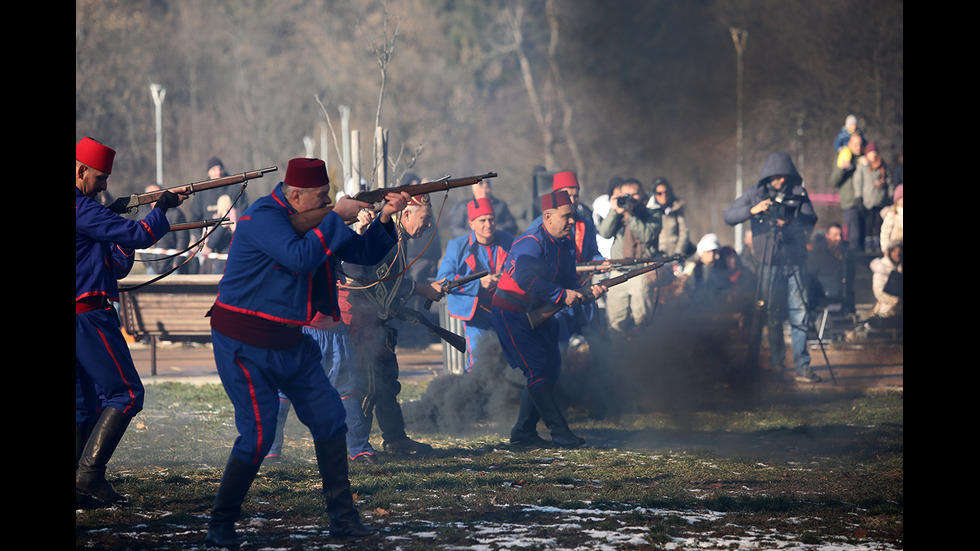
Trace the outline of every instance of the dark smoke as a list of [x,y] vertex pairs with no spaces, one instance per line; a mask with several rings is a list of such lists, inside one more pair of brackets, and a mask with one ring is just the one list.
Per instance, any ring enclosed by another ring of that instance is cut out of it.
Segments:
[[402,408],[406,426],[414,430],[423,430],[433,432],[461,433],[472,432],[476,425],[487,423],[500,423],[508,427],[514,421],[521,394],[526,383],[523,374],[518,370],[510,368],[503,356],[502,351],[495,335],[491,334],[478,343],[478,359],[470,372],[459,375],[442,375],[432,380],[419,400],[405,403]]
[[[754,372],[743,368],[745,348],[736,331],[737,325],[727,317],[692,314],[679,307],[673,308],[661,305],[652,322],[628,336],[614,336],[599,328],[586,334],[588,346],[570,349],[564,356],[557,396],[569,412],[569,417],[599,419],[623,414],[657,412],[669,414],[677,421],[698,410],[727,404],[733,397],[741,401],[750,396],[754,381]],[[482,359],[469,374],[436,376],[419,400],[403,404],[406,425],[416,430],[453,433],[473,432],[481,424],[494,423],[500,433],[508,433],[514,420],[525,381],[522,373],[508,366],[495,340],[488,339],[481,343]]]

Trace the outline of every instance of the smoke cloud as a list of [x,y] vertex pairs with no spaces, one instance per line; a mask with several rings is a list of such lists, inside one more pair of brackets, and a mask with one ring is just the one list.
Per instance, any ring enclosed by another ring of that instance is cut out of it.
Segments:
[[[742,402],[752,395],[754,373],[743,368],[745,351],[736,334],[737,322],[730,317],[693,315],[678,307],[672,308],[661,305],[652,322],[628,335],[611,335],[598,323],[586,332],[587,345],[571,348],[565,352],[556,398],[577,418],[597,419],[631,413],[662,412],[672,416],[681,424],[689,413],[736,399]],[[521,394],[526,383],[523,374],[506,363],[496,338],[481,341],[478,362],[468,374],[436,376],[419,400],[403,404],[406,425],[415,430],[454,433],[472,433],[488,423],[498,424],[497,431],[508,433],[516,417]]]

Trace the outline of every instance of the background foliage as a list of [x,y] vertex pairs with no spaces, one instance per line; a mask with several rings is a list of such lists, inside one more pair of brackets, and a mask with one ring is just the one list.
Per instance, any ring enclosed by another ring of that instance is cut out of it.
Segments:
[[648,186],[656,176],[666,176],[687,203],[694,236],[715,230],[729,243],[733,232],[720,221],[720,213],[735,196],[737,120],[736,52],[730,28],[747,30],[743,59],[744,181],[750,186],[771,150],[791,151],[812,192],[825,191],[833,159],[832,140],[849,112],[857,115],[865,132],[893,166],[903,143],[903,2],[890,0],[808,2],[800,0],[283,0],[76,0],[76,141],[87,134],[118,150],[109,192],[116,196],[141,191],[156,175],[154,106],[148,86],[156,82],[167,89],[163,105],[163,184],[168,187],[205,179],[206,160],[217,154],[231,173],[278,164],[281,172],[249,184],[252,197],[266,193],[282,178],[288,158],[307,155],[303,137],[314,139],[313,156],[326,156],[336,183],[343,179],[333,134],[324,148],[319,144],[327,110],[335,133],[340,133],[339,105],[350,106],[352,129],[360,130],[361,169],[370,180],[374,129],[377,123],[388,130],[392,181],[409,169],[424,176],[500,173],[495,189],[521,217],[534,168],[578,170],[586,200],[603,193],[612,175],[637,177]]

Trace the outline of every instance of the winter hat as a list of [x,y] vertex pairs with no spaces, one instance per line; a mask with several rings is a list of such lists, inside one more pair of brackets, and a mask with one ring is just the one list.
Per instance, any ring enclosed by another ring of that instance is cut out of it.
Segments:
[[207,166],[207,170],[210,170],[212,167],[219,166],[224,169],[223,163],[218,157],[214,156],[209,159]]
[[710,233],[703,236],[696,246],[696,250],[698,254],[719,249],[721,247],[719,237],[714,233]]

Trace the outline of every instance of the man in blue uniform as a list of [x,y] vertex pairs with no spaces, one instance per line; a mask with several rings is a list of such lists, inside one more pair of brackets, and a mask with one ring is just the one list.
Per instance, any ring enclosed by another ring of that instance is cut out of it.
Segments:
[[[511,443],[547,447],[547,442],[536,433],[537,421],[543,420],[551,432],[553,445],[561,447],[577,447],[585,442],[572,432],[552,393],[561,371],[558,323],[553,317],[536,327],[532,327],[527,312],[542,306],[558,306],[573,307],[589,297],[577,289],[574,245],[568,238],[574,224],[573,206],[566,191],[561,190],[542,197],[542,224],[530,229],[513,243],[492,301],[491,318],[509,365],[523,372],[528,382],[522,396],[518,419],[511,433]],[[590,295],[597,298],[606,292],[605,286],[593,285],[589,290]]]
[[329,180],[323,160],[300,158],[289,161],[284,181],[279,183],[271,194],[257,199],[239,219],[217,299],[210,312],[214,353],[219,376],[236,412],[238,433],[212,507],[206,544],[236,548],[241,542],[234,529],[245,496],[275,438],[280,390],[291,402],[300,421],[311,430],[333,537],[363,537],[375,532],[362,524],[353,502],[348,475],[345,412],[338,392],[332,387],[321,364],[322,353],[314,339],[301,330],[318,312],[339,317],[336,279],[339,260],[369,264],[382,256],[396,243],[392,215],[406,206],[408,194],[388,194],[380,216],[362,236],[346,226],[368,204],[345,197],[312,229],[299,236],[291,223],[293,215],[317,210],[330,202]]
[[501,275],[503,265],[514,238],[510,233],[496,229],[493,205],[487,198],[479,198],[466,202],[471,231],[467,234],[453,239],[448,243],[445,255],[440,263],[437,279],[448,282],[487,270],[488,275],[455,288],[448,293],[447,306],[450,316],[463,321],[467,344],[467,363],[465,368],[468,373],[475,364],[479,350],[478,343],[487,332],[492,330],[490,310],[492,296]]
[[115,491],[105,479],[106,466],[131,420],[143,408],[144,390],[119,325],[119,319],[112,303],[119,300],[118,279],[124,278],[133,268],[135,249],[151,247],[171,229],[166,217],[167,210],[178,206],[187,197],[166,190],[144,220],[131,220],[118,216],[95,199],[107,188],[107,181],[112,169],[115,151],[88,137],[83,137],[76,147],[76,506],[95,506],[105,502],[122,503],[127,499]]
[[[572,218],[573,222],[568,238],[574,245],[576,263],[605,260],[598,247],[597,229],[590,211],[579,199],[580,187],[576,173],[572,171],[563,171],[553,174],[553,192],[562,191],[568,194],[573,208]],[[563,348],[574,336],[584,338],[584,333],[597,334],[593,329],[598,316],[598,305],[594,300],[571,308],[564,309],[556,315],[559,325],[560,344]],[[586,272],[578,276],[579,287],[588,283],[593,273]],[[538,216],[528,227],[529,232],[542,223],[542,216]]]

